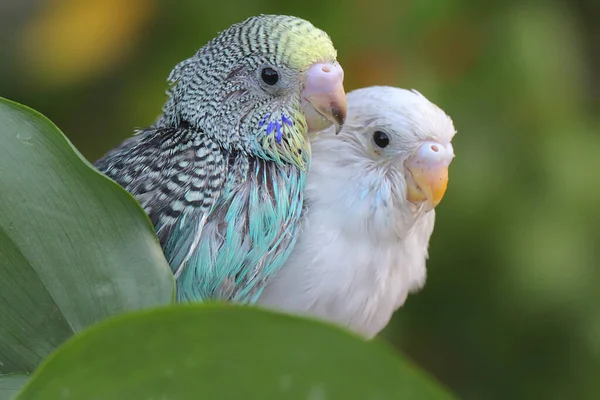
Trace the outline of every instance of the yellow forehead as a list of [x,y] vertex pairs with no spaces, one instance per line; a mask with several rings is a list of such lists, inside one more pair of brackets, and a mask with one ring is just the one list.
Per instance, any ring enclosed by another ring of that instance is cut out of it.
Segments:
[[330,62],[336,59],[337,53],[330,38],[327,33],[317,28],[308,21],[296,17],[286,16],[263,16],[255,22],[260,22],[257,27],[257,35],[260,42],[271,50],[275,49],[276,63],[286,65],[293,69],[303,70],[316,62]]
[[323,61],[330,62],[336,59],[337,53],[329,36],[323,31],[316,28],[306,21],[306,25],[302,25],[295,28],[284,31],[281,37],[277,57],[294,69],[304,70],[314,63]]

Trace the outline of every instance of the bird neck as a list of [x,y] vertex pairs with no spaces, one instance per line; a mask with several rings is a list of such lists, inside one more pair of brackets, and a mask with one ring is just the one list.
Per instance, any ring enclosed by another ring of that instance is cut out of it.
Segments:
[[259,157],[274,161],[278,163],[289,163],[304,171],[308,169],[309,162],[311,154],[311,147],[307,136],[308,128],[304,114],[300,111],[299,107],[291,106],[293,107],[268,112],[263,116],[258,125],[258,129],[253,136],[256,140],[255,151]]
[[377,168],[371,168],[358,162],[343,166],[335,163],[334,157],[326,158],[320,156],[313,158],[307,181],[306,200],[312,210],[323,210],[323,217],[331,221],[332,226],[337,227],[351,235],[370,238],[373,242],[401,240],[408,236],[419,220],[423,218],[424,213],[407,201],[399,182],[401,178]]

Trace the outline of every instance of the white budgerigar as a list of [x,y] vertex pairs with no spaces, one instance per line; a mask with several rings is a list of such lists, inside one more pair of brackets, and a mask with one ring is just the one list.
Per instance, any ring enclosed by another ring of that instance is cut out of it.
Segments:
[[435,209],[446,191],[449,166],[454,156],[451,142],[456,132],[449,116],[420,93],[393,87],[377,86],[354,90],[347,95],[348,112],[345,126],[337,137],[332,129],[321,133],[312,143],[312,163],[308,174],[300,238],[286,264],[269,283],[259,299],[259,305],[288,312],[320,318],[342,325],[368,338],[372,338],[386,326],[395,310],[404,304],[408,294],[419,290],[425,283],[429,240],[434,228]]

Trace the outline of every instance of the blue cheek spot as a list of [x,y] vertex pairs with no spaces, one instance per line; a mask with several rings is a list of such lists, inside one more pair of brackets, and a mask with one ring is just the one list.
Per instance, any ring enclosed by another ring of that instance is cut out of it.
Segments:
[[277,121],[276,126],[277,133],[276,134],[276,142],[279,143],[281,142],[282,134],[282,126],[281,122]]
[[283,134],[283,129],[285,125],[293,126],[293,122],[290,118],[285,115],[281,114],[281,120],[270,121],[267,123],[267,121],[272,114],[268,112],[263,119],[259,122],[259,127],[263,127],[266,123],[267,124],[265,134],[268,135],[275,133],[275,139],[277,143],[281,143],[282,138]]
[[286,124],[290,126],[293,126],[293,124],[290,118],[289,119],[286,115],[282,114],[282,120],[283,124]]
[[267,120],[271,114],[269,113],[267,113],[259,123],[259,127],[263,127]]

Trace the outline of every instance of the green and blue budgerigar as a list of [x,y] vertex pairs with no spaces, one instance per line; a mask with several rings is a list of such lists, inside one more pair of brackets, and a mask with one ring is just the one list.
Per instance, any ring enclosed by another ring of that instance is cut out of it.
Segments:
[[177,297],[179,301],[223,300],[247,303],[255,302],[269,278],[284,264],[295,244],[303,202],[303,192],[311,151],[309,140],[311,134],[335,124],[338,132],[345,121],[346,101],[343,83],[343,70],[336,60],[336,51],[329,36],[305,20],[290,16],[260,15],[231,26],[209,42],[193,56],[177,65],[169,77],[171,85],[163,112],[153,125],[141,130],[96,162],[97,168],[133,194],[150,217],[177,282]]

